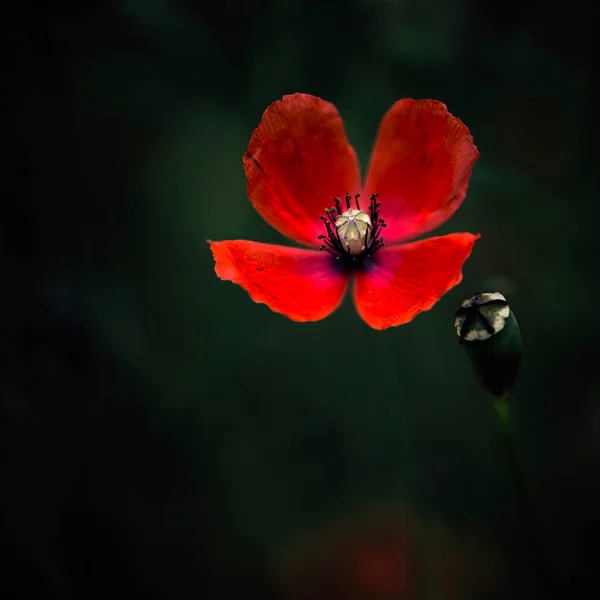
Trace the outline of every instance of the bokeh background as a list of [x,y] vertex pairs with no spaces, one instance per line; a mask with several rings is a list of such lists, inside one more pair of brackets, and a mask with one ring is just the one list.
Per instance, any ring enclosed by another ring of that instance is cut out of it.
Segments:
[[[497,2],[469,0],[218,0],[127,0],[38,6],[26,0],[3,16],[3,121],[5,132],[0,355],[0,500],[3,598],[100,599],[105,597],[393,600],[541,598],[516,508],[515,496],[490,401],[479,386],[453,329],[453,312],[477,289],[506,294],[521,324],[526,351],[513,400],[518,450],[532,486],[548,562],[564,598],[594,596],[600,589],[594,555],[600,534],[600,407],[598,279],[598,99],[597,23],[585,0],[553,5],[539,0]],[[470,127],[480,151],[465,204],[439,232],[468,231],[482,233],[458,287],[408,325],[384,332],[369,330],[348,301],[323,323],[296,324],[250,301],[242,288],[217,280],[206,238],[284,241],[254,211],[246,197],[241,157],[265,107],[295,90],[318,95],[336,104],[364,168],[381,116],[399,97],[439,98]]]

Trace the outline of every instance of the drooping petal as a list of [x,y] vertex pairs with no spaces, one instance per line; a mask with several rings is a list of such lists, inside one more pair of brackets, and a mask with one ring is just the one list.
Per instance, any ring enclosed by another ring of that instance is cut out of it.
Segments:
[[381,215],[388,225],[385,234],[386,243],[402,241],[412,239],[437,227],[451,217],[461,204],[465,197],[472,168],[479,155],[468,128],[457,118],[451,115],[444,104],[438,101],[403,99],[394,104],[383,118],[372,154],[365,187],[365,198],[377,193],[381,208]]
[[392,247],[383,248],[375,253],[371,261],[365,264],[365,270],[356,274],[354,290],[354,299],[357,310],[362,318],[374,329],[384,329],[409,322],[419,313],[429,309],[449,290],[462,280],[462,265],[470,254],[474,243],[480,236],[467,233],[457,233]]
[[314,96],[299,93],[287,96],[269,106],[263,115],[261,123],[254,132],[243,160],[248,183],[247,190],[251,202],[265,220],[284,235],[298,242],[312,246],[319,246],[317,236],[325,232],[319,217],[326,208],[334,206],[334,196],[342,197],[347,193],[354,194],[360,192],[361,186],[359,169],[354,150],[348,143],[340,116],[332,104]]
[[265,304],[274,311],[282,314],[295,321],[316,321],[325,318],[339,306],[343,297],[348,278],[330,255],[325,252],[308,250],[241,240],[215,242],[208,240],[215,260],[215,272],[221,279],[234,282],[244,288],[255,302]]

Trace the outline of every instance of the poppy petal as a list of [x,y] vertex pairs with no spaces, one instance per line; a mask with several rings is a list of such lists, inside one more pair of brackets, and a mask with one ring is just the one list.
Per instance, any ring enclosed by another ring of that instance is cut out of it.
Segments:
[[456,233],[411,243],[382,249],[375,253],[365,270],[356,275],[354,290],[354,299],[357,310],[366,323],[376,329],[385,329],[409,322],[419,313],[429,309],[449,290],[462,280],[462,265],[471,253],[473,245],[480,236],[467,233]]
[[321,320],[331,314],[341,303],[347,283],[347,276],[337,266],[334,259],[327,252],[322,252],[240,240],[215,242],[208,240],[215,260],[215,273],[223,280],[231,281],[243,287],[255,302],[265,304],[275,312],[281,313],[292,320],[301,322]]
[[313,247],[321,245],[316,236],[325,232],[319,217],[326,208],[334,206],[334,198],[359,192],[361,188],[360,173],[355,153],[347,140],[342,121],[336,109],[332,104],[314,96],[298,93],[286,96],[269,106],[263,115],[260,125],[255,129],[243,160],[248,183],[247,190],[250,201],[262,217],[277,230],[293,240]]
[[444,104],[438,101],[405,99],[397,101],[383,118],[372,154],[365,187],[365,197],[377,192],[381,205],[381,216],[386,221],[385,240],[390,243],[412,239],[437,227],[451,217],[463,201],[465,197],[472,168],[479,155],[468,128],[457,118],[451,115]]

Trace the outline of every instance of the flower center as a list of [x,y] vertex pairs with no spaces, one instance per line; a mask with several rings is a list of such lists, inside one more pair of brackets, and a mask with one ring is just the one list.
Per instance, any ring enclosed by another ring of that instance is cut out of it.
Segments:
[[377,202],[377,193],[371,196],[368,212],[361,210],[359,203],[359,194],[354,195],[355,209],[351,207],[352,197],[346,193],[345,201],[347,211],[343,211],[342,202],[338,197],[334,198],[335,208],[327,208],[324,215],[320,217],[326,227],[326,234],[319,235],[318,239],[322,241],[320,249],[328,252],[338,259],[343,259],[347,262],[358,262],[373,255],[376,251],[384,245],[384,240],[381,236],[382,229],[387,225],[379,216],[381,203]]

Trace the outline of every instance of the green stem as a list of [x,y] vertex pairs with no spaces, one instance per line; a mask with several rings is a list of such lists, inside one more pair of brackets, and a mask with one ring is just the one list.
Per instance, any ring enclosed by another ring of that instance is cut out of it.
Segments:
[[517,508],[529,549],[532,566],[540,588],[545,598],[550,599],[559,598],[558,589],[549,570],[545,559],[539,523],[534,506],[533,497],[518,455],[514,431],[511,420],[511,412],[509,402],[504,398],[494,398],[494,406],[500,424],[503,444],[506,454],[508,465],[515,489]]
[[412,413],[408,394],[402,392],[399,384],[397,363],[393,345],[389,342],[380,346],[380,366],[386,388],[386,392],[400,410],[401,415],[397,422],[402,442],[402,461],[404,469],[402,476],[404,483],[402,491],[409,503],[416,502],[417,484],[415,474],[413,440],[411,428],[412,424]]

